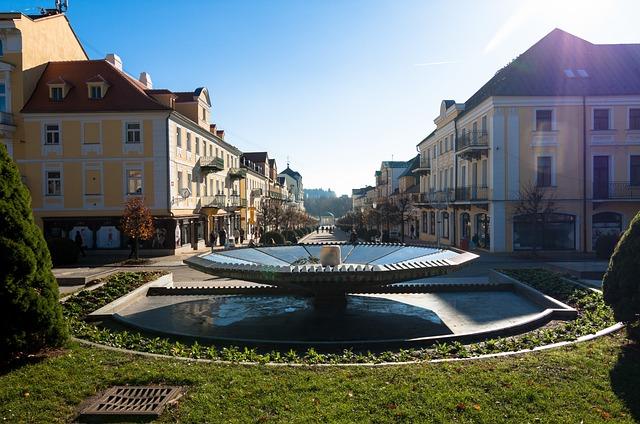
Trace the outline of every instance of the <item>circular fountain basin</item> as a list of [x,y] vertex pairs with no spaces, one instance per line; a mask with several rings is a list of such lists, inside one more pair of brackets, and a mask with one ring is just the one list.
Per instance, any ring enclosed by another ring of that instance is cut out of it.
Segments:
[[321,249],[327,244],[301,244],[286,246],[240,248],[204,254],[187,259],[185,263],[190,267],[212,275],[254,282],[289,289],[291,293],[312,295],[318,298],[327,298],[331,304],[331,297],[339,298],[350,292],[358,292],[395,283],[443,274],[476,258],[477,255],[464,251],[400,244],[384,244],[364,243],[355,245],[344,243],[340,244],[341,264],[333,266],[324,266],[318,263]]

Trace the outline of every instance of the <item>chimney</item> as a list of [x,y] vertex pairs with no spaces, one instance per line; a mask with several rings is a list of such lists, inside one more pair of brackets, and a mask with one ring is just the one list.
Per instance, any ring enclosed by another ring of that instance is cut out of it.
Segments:
[[216,130],[216,136],[217,136],[223,140],[224,140],[224,136],[225,134],[224,130]]
[[216,134],[216,129],[217,125],[215,124],[210,124],[210,131],[211,133]]
[[141,72],[139,77],[139,81],[149,89],[153,89],[153,85],[151,77],[149,73],[145,72]]
[[106,55],[105,60],[117,69],[121,71],[123,70],[122,61],[120,57],[116,54],[114,53],[110,53]]

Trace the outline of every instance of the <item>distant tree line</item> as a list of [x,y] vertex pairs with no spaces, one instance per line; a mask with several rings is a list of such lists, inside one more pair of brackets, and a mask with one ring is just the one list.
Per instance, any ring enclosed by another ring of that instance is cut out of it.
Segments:
[[340,197],[305,198],[304,205],[308,214],[316,217],[329,212],[333,213],[336,218],[343,216],[352,209],[352,200],[350,196],[344,195]]

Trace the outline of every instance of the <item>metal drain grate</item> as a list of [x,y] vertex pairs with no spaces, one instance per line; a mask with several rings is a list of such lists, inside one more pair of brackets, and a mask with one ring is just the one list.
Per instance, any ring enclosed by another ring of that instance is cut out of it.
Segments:
[[100,417],[104,418],[108,417],[113,418],[119,417],[154,418],[158,417],[164,409],[167,403],[176,399],[182,395],[182,388],[174,386],[115,386],[110,388],[100,395],[81,411],[79,418],[84,419],[96,418]]

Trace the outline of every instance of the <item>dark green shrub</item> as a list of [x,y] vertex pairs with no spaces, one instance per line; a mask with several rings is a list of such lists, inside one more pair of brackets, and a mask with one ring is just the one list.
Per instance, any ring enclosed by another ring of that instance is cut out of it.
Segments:
[[370,229],[372,230],[368,230],[365,240],[369,242],[370,241],[374,241],[377,236],[378,238],[379,234],[379,233],[377,229]]
[[294,244],[298,242],[298,239],[296,233],[292,230],[283,230],[282,235],[285,240],[286,241],[291,243]]
[[601,259],[609,260],[611,256],[619,239],[619,235],[607,234],[605,235],[601,235],[596,241],[595,248],[596,256]]
[[276,231],[269,231],[265,233],[260,237],[260,243],[266,245],[283,245],[285,241],[284,238],[281,233],[280,233]]
[[2,262],[0,269],[0,354],[0,360],[6,360],[28,353],[35,352],[47,346],[59,346],[66,338],[68,333],[58,300],[58,289],[56,281],[51,271],[51,259],[42,232],[35,224],[31,209],[29,192],[22,182],[19,171],[14,161],[9,157],[5,146],[0,143],[0,255]]
[[304,236],[305,234],[303,230],[301,229],[295,229],[294,231],[297,237],[300,238]]
[[66,238],[51,238],[47,240],[48,249],[51,253],[51,258],[54,266],[77,264],[79,253],[79,248],[73,240]]
[[629,338],[640,342],[640,212],[631,221],[628,229],[624,232],[611,257],[608,268],[603,280],[604,299],[613,309],[616,320],[626,323]]

